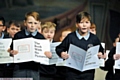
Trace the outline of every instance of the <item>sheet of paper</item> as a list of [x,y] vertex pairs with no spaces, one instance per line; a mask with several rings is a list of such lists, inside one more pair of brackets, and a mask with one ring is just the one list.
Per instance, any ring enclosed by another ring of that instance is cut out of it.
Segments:
[[[119,60],[115,60],[115,63],[114,68],[116,69],[120,69],[120,58]],[[120,54],[120,42],[117,42],[116,45],[116,54]]]
[[57,46],[62,42],[53,42],[55,43],[51,43],[50,46],[50,50],[52,54],[52,58],[50,59],[49,60],[49,64],[56,64],[59,58],[59,57],[56,52],[56,50],[55,52],[56,46]]
[[0,56],[9,56],[10,55],[7,50],[10,48],[10,43],[11,45],[12,39],[10,38],[6,39],[1,39],[0,42]]
[[10,45],[12,41],[12,39],[10,38],[6,38],[8,39],[1,39],[0,42],[0,64],[7,63],[13,63],[13,57],[10,57],[10,53],[7,51],[10,47]]

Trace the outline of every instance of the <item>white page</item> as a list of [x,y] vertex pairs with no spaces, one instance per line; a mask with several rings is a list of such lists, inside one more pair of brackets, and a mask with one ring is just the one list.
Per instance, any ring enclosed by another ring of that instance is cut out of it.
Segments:
[[34,56],[33,54],[34,58],[35,63],[36,62],[40,62],[42,64],[49,64],[49,57],[48,59],[44,53],[46,51],[50,51],[50,45],[49,40],[43,39],[35,39],[34,44],[34,49],[35,47],[34,52]]
[[49,63],[52,64],[56,64],[59,58],[59,57],[56,52],[55,50],[57,45],[58,46],[61,42],[53,42],[55,43],[51,43],[50,46],[50,50],[52,54],[52,58],[50,60],[49,58]]
[[87,50],[85,61],[84,66],[84,67],[83,71],[92,69],[99,68],[99,59],[97,55],[99,50],[99,45],[91,47]]
[[25,38],[23,39],[18,39],[13,41],[13,49],[18,51],[18,54],[14,55],[14,63],[25,62],[34,60],[32,59],[33,49],[34,51],[33,44],[33,38]]
[[[105,63],[105,60],[102,58],[100,58],[99,61],[99,66],[104,67]],[[102,42],[101,44],[105,51],[105,43]]]
[[10,47],[10,45],[12,41],[12,39],[10,38],[6,39],[0,39],[0,56],[9,56],[10,55],[8,51],[7,51]]
[[109,59],[108,58],[108,57],[110,50],[106,50],[106,59],[105,60]]
[[[114,68],[116,69],[120,69],[120,58],[119,60],[115,60],[115,63]],[[117,42],[116,45],[116,54],[120,54],[120,42]]]
[[86,54],[86,51],[78,47],[71,44],[70,43],[69,52],[68,50],[69,58],[67,59],[66,60],[65,66],[70,67],[76,69],[80,71],[82,71],[85,58]]
[[13,63],[13,57],[11,57],[9,52],[7,51],[10,47],[10,45],[12,41],[12,39],[10,38],[6,38],[8,39],[1,39],[0,42],[0,64],[7,63]]

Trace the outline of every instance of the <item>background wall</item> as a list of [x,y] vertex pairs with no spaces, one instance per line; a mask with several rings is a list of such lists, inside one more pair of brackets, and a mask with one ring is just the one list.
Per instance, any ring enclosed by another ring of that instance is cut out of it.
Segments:
[[69,28],[73,29],[74,32],[75,28],[75,17],[78,12],[83,11],[87,11],[91,14],[93,22],[96,24],[97,28],[97,35],[101,41],[106,43],[106,49],[110,49],[112,46],[112,42],[113,40],[117,35],[120,31],[120,23],[119,25],[120,19],[120,8],[119,3],[120,5],[120,0],[1,0],[0,3],[0,15],[5,17],[5,18],[7,22],[11,20],[16,20],[22,22],[23,22],[25,13],[31,11],[36,11],[40,13],[41,19],[42,22],[49,21],[55,22],[57,25],[57,32],[55,38],[55,40],[59,41],[59,37],[62,29],[65,28]]

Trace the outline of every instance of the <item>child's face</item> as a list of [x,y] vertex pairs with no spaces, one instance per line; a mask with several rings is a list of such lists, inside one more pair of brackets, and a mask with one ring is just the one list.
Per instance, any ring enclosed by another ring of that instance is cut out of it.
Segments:
[[48,29],[49,28],[44,28],[42,32],[43,36],[47,39],[51,41],[52,40],[53,40],[55,32],[56,31],[52,28]]
[[0,23],[0,33],[1,33],[5,30],[5,26],[3,24],[1,20]]
[[20,27],[14,26],[16,25],[11,24],[9,28],[7,28],[7,32],[9,33],[10,37],[12,37],[13,38],[15,34],[21,30]]
[[89,30],[91,25],[90,21],[86,18],[84,18],[79,22],[81,23],[76,23],[76,27],[79,29],[79,33],[84,34],[88,33]]
[[28,31],[31,32],[35,32],[37,30],[39,23],[40,22],[35,19],[33,18],[35,17],[29,16],[28,17],[26,21],[25,19],[25,23],[24,23],[27,28]]
[[72,32],[70,31],[63,31],[60,38],[60,41],[63,41],[66,36],[70,33]]
[[96,30],[94,29],[90,29],[90,31],[91,33],[96,34]]

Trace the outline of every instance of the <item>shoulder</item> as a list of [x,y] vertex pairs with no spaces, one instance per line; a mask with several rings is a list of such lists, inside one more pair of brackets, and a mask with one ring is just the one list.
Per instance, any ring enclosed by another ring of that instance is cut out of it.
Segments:
[[90,39],[99,40],[99,38],[97,37],[98,36],[91,33],[90,34]]
[[5,34],[4,36],[4,40],[6,38],[10,38],[9,35],[10,34]]
[[45,39],[43,35],[41,33],[37,32],[36,37],[36,38],[41,39]]
[[17,32],[16,35],[18,35],[25,34],[25,30],[24,30]]
[[75,37],[76,36],[76,32],[75,31],[70,33],[69,32],[68,37]]
[[26,37],[25,32],[25,30],[23,30],[18,32],[17,32],[14,37],[14,39],[26,38],[24,37]]

